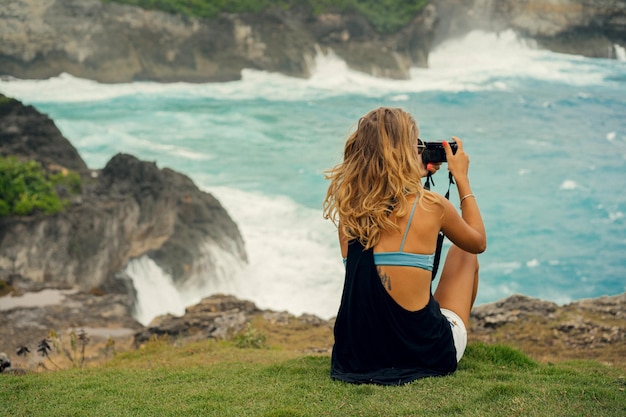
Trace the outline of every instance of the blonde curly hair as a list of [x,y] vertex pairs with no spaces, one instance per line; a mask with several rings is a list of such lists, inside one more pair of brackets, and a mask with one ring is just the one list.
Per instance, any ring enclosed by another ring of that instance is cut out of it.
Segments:
[[323,205],[323,215],[341,228],[341,232],[350,240],[357,239],[367,249],[377,245],[382,230],[399,230],[396,223],[389,218],[392,213],[397,219],[407,214],[410,209],[407,196],[416,195],[421,206],[425,197],[432,202],[439,203],[430,193],[425,193],[421,181],[423,170],[417,150],[418,138],[418,128],[413,116],[399,108],[381,107],[371,111],[359,120],[356,130],[351,134],[346,142],[342,162],[325,172],[326,179],[331,180]]

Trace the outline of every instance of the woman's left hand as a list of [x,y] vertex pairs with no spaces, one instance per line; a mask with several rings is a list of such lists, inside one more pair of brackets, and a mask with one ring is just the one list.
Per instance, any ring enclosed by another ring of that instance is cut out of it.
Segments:
[[441,162],[435,163],[434,163],[431,162],[426,165],[426,174],[423,176],[427,176],[429,172],[431,175],[436,173],[441,167],[442,163]]

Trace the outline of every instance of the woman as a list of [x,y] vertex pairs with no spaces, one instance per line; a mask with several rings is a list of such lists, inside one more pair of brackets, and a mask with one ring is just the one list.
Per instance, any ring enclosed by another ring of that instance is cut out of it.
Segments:
[[[424,145],[418,140],[419,130],[412,116],[397,108],[377,108],[361,118],[355,131],[346,141],[343,162],[327,172],[327,178],[331,181],[324,203],[324,216],[337,224],[342,255],[347,268],[342,298],[334,329],[335,343],[333,348],[331,376],[336,379],[357,383],[403,384],[425,376],[444,375],[454,372],[465,349],[470,311],[476,296],[478,281],[478,267],[477,254],[486,250],[486,235],[481,215],[468,178],[469,159],[459,138],[453,137],[459,147],[453,156],[449,143],[444,142],[448,168],[454,178],[459,193],[461,213],[444,197],[424,189],[420,180],[427,172],[420,157]],[[431,293],[432,268],[438,233],[440,229],[453,244],[449,250],[436,291]],[[440,167],[429,164],[428,168],[432,173]]]

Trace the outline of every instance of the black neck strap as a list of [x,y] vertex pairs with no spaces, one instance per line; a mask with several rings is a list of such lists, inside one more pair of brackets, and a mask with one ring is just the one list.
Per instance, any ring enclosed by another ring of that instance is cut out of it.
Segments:
[[[441,255],[444,236],[443,232],[439,231],[438,235],[434,261],[433,265],[432,276],[431,280],[434,281],[438,270]],[[424,187],[425,189],[430,190],[431,184],[434,186],[435,184],[431,174],[429,171]],[[448,189],[445,195],[445,199],[449,199],[450,192],[451,186],[455,183],[452,175],[449,171],[449,182]]]

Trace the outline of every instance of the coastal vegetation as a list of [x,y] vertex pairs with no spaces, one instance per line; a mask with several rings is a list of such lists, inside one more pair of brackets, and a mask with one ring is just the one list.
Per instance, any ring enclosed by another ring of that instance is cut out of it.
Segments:
[[116,354],[111,360],[94,368],[74,368],[51,372],[31,373],[19,376],[0,376],[0,400],[5,415],[48,416],[52,415],[163,416],[195,415],[218,416],[341,416],[345,415],[426,416],[462,415],[467,416],[622,416],[626,411],[626,383],[622,370],[591,361],[564,362],[556,364],[540,364],[516,350],[506,346],[471,343],[457,372],[450,376],[424,379],[399,387],[348,384],[331,380],[329,376],[330,357],[326,354],[308,354],[275,345],[269,348],[240,348],[232,341],[207,340],[180,345],[169,340],[153,339],[139,349]]
[[427,4],[430,0],[412,0],[408,1],[398,0],[104,0],[107,1],[135,5],[147,9],[153,9],[173,13],[203,18],[216,18],[221,12],[234,13],[258,13],[273,7],[285,9],[301,6],[309,7],[317,15],[328,12],[357,13],[363,15],[380,33],[391,33],[407,25],[416,14]]
[[37,211],[41,211],[46,214],[54,214],[64,209],[69,203],[67,199],[60,198],[56,188],[63,188],[73,195],[81,191],[81,180],[78,173],[65,170],[53,173],[47,173],[39,162],[31,160],[21,161],[14,157],[0,157],[0,217],[14,215],[29,215]]

